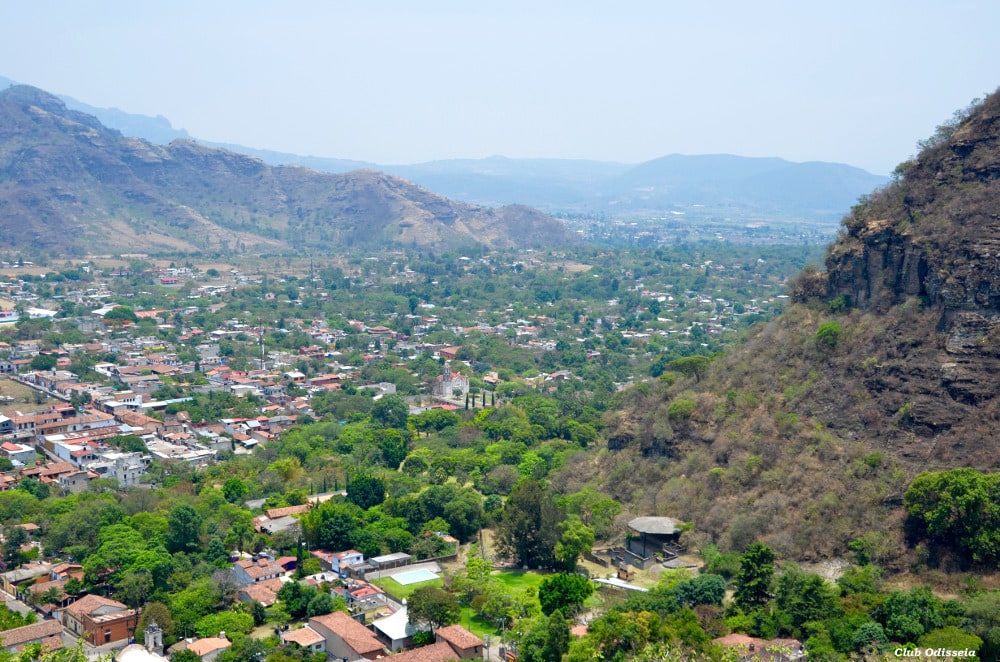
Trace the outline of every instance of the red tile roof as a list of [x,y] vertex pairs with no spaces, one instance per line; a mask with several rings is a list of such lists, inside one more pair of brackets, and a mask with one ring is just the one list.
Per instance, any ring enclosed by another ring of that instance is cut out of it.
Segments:
[[479,637],[461,625],[456,624],[441,628],[435,631],[436,636],[453,645],[461,649],[466,649],[484,645],[484,641]]
[[460,659],[458,655],[446,641],[440,641],[433,644],[412,649],[394,655],[390,658],[392,662],[444,662],[458,660]]
[[308,627],[301,628],[282,633],[282,639],[287,642],[292,642],[304,647],[309,647],[325,641],[324,637],[314,630]]
[[27,643],[42,640],[52,636],[59,635],[63,629],[62,624],[54,620],[45,620],[40,622],[29,625],[11,629],[0,633],[0,638],[4,647],[13,647],[20,646]]
[[309,618],[309,624],[322,626],[337,634],[351,648],[360,655],[367,657],[367,654],[381,654],[385,648],[370,630],[356,621],[348,615],[342,612],[334,612],[326,615]]
[[89,593],[67,607],[66,611],[78,618],[85,615],[90,615],[96,610],[102,607],[114,607],[118,611],[132,611],[125,604]]
[[252,600],[260,603],[266,607],[273,605],[277,600],[277,593],[269,587],[262,585],[268,582],[263,582],[249,585],[240,589],[240,592],[244,594]]
[[194,641],[188,644],[187,649],[193,652],[200,657],[212,652],[224,650],[232,646],[232,642],[227,639],[216,637],[209,637]]
[[277,519],[281,517],[295,515],[304,513],[311,509],[312,504],[309,503],[299,505],[268,509],[265,513],[269,519]]

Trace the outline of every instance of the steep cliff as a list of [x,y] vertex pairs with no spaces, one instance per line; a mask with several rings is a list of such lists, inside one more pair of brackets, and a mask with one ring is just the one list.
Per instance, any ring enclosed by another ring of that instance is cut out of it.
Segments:
[[831,247],[827,260],[827,296],[866,311],[881,311],[893,319],[892,307],[919,304],[925,319],[909,322],[929,334],[925,342],[938,344],[937,366],[921,366],[938,375],[937,383],[925,383],[926,391],[947,406],[947,396],[959,403],[976,404],[997,398],[1000,388],[995,378],[1000,364],[1000,143],[1000,96],[995,94],[943,125],[915,161],[901,165],[899,180],[868,197],[844,220],[845,235]]
[[[825,271],[807,270],[790,285],[795,303],[780,317],[750,333],[746,343],[714,361],[702,376],[650,383],[619,395],[619,404],[606,420],[607,452],[600,462],[580,463],[563,475],[567,490],[588,479],[597,480],[641,514],[665,514],[693,521],[698,534],[738,549],[754,538],[763,539],[786,555],[803,558],[842,554],[851,539],[863,540],[890,561],[905,552],[902,530],[884,524],[902,520],[901,496],[912,477],[922,470],[972,466],[983,470],[1000,466],[1000,97],[996,93],[941,127],[915,160],[900,165],[895,182],[867,196],[844,218],[842,235],[829,247]],[[695,407],[671,407],[682,399]],[[683,418],[671,411],[691,411]]]

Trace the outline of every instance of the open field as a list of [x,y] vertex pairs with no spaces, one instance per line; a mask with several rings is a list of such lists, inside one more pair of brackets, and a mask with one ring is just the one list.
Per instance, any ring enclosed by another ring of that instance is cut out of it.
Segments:
[[27,413],[47,409],[50,403],[56,401],[48,396],[43,397],[41,403],[35,401],[40,393],[20,383],[11,380],[3,375],[0,379],[0,413],[9,416],[17,411]]

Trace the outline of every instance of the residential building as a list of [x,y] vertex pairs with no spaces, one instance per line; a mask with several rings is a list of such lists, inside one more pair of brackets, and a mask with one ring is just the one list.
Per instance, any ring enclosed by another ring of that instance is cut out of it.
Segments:
[[303,648],[315,652],[325,652],[326,648],[326,640],[320,633],[308,626],[297,629],[285,631],[281,633],[281,639],[284,644],[293,643]]
[[363,659],[373,660],[377,657],[386,654],[386,649],[372,631],[346,614],[338,611],[333,613],[309,618],[308,626],[324,637],[326,654],[335,658],[344,658],[351,662]]
[[436,642],[446,642],[461,659],[482,659],[484,643],[482,639],[461,625],[456,624],[440,628],[435,631]]
[[21,587],[30,583],[34,583],[39,577],[48,576],[52,568],[52,564],[44,563],[31,563],[22,565],[20,568],[5,572],[0,576],[3,584],[3,590],[10,595],[16,595]]
[[265,607],[269,607],[275,604],[277,600],[277,593],[283,584],[282,578],[276,578],[247,585],[239,589],[238,594],[238,599],[243,602],[259,602]]
[[34,643],[42,644],[43,649],[51,651],[61,649],[63,645],[61,635],[63,631],[63,625],[57,620],[44,620],[33,624],[0,632],[0,639],[3,649],[9,652],[18,652],[26,645]]
[[240,560],[233,564],[233,569],[236,580],[241,586],[245,586],[278,578],[285,574],[285,570],[271,560],[266,558],[262,558],[256,561],[248,559]]
[[0,453],[8,458],[15,464],[28,465],[35,461],[37,453],[33,446],[11,442],[6,442],[0,445]]
[[210,662],[215,659],[224,651],[231,647],[233,643],[220,634],[218,637],[208,637],[189,642],[186,649],[198,655],[205,662]]
[[62,613],[63,625],[74,635],[95,646],[131,639],[138,620],[138,612],[134,609],[128,608],[125,604],[96,595],[86,595],[68,606]]
[[402,608],[387,616],[374,620],[372,624],[376,635],[386,646],[391,652],[395,653],[413,645],[413,635],[421,631],[426,631],[426,628],[412,624],[409,620],[407,609],[405,604]]
[[459,660],[458,654],[444,641],[438,641],[432,644],[404,651],[391,657],[392,662],[449,662]]

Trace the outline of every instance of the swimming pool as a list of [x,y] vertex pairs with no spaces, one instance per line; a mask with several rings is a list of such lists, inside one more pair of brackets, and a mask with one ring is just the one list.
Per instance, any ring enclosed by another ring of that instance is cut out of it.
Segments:
[[425,568],[423,568],[392,575],[391,578],[402,585],[406,585],[428,581],[439,578],[437,574]]

